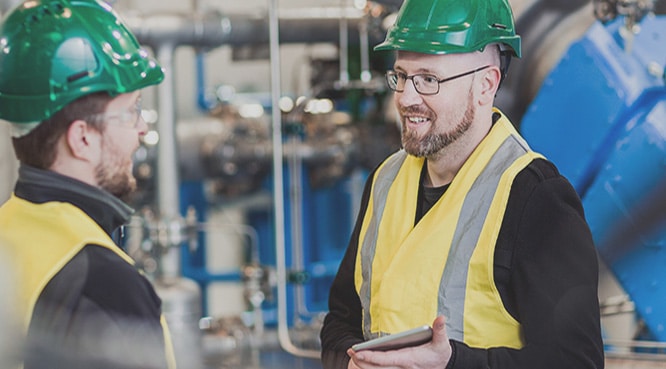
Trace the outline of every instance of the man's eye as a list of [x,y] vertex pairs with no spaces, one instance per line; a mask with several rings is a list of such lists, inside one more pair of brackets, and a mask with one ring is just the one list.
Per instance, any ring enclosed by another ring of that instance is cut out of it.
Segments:
[[429,75],[422,75],[421,77],[424,82],[425,83],[430,84],[439,82],[438,81],[438,80],[435,76]]
[[403,81],[407,79],[407,74],[399,72],[396,72],[396,75],[398,80],[402,80]]

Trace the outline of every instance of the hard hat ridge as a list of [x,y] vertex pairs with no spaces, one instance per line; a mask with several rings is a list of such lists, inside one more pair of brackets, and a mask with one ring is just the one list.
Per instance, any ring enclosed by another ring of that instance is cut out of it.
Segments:
[[513,15],[507,0],[405,0],[398,14],[395,24],[388,30],[385,41],[375,47],[374,50],[401,50],[432,54],[463,53],[483,50],[486,45],[494,43],[505,44],[514,56],[521,57],[520,38],[515,32]]

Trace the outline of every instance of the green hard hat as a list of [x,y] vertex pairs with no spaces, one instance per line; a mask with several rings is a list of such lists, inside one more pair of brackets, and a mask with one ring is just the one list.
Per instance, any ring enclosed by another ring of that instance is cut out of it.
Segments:
[[101,0],[31,0],[15,7],[0,24],[0,118],[12,122],[16,126],[35,126],[71,102],[85,95],[96,92],[107,92],[113,95],[130,92],[161,82],[165,76],[163,70],[138,43],[134,36],[112,8]]
[[505,49],[515,56],[521,57],[520,36],[516,35],[512,11],[507,0],[405,0],[398,14],[395,24],[388,30],[385,41],[375,47],[374,50],[400,50],[431,54],[465,53],[482,50],[488,44],[497,43],[506,45]]

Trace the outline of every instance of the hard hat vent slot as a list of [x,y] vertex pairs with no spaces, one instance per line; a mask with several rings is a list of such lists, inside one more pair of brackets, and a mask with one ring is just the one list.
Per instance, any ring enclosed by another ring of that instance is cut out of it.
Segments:
[[83,71],[69,76],[67,78],[67,82],[73,82],[84,77],[90,76],[91,73],[87,71]]
[[47,16],[51,16],[60,15],[64,13],[65,9],[63,5],[59,3],[51,4],[41,6],[37,12],[29,17],[25,25],[29,25],[40,22],[43,18]]

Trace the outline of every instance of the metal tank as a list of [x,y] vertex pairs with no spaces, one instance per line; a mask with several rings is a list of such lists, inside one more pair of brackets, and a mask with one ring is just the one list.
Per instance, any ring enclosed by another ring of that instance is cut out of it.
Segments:
[[193,211],[186,212],[187,216],[170,220],[158,218],[148,207],[142,209],[140,216],[134,216],[124,232],[123,245],[128,254],[135,260],[139,269],[143,270],[151,281],[162,303],[161,308],[168,325],[178,368],[203,369],[202,336],[202,332],[199,326],[199,322],[202,316],[202,295],[200,286],[193,280],[185,277],[181,274],[180,257],[173,260],[171,255],[174,251],[180,253],[182,246],[197,247],[198,222]]
[[154,281],[155,290],[162,301],[162,311],[167,321],[175,353],[178,368],[198,369],[203,368],[202,333],[199,327],[199,321],[202,315],[201,302],[201,290],[198,284],[191,279],[183,278],[161,278]]

